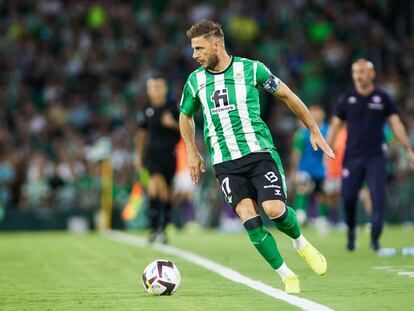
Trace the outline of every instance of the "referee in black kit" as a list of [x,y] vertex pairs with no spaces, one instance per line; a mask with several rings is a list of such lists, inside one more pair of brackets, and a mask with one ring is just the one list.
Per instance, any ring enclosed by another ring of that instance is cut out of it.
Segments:
[[171,212],[172,182],[176,168],[176,158],[175,147],[178,142],[180,137],[179,130],[178,117],[179,113],[176,104],[168,100],[168,90],[167,81],[160,75],[154,75],[146,81],[146,86],[149,104],[140,115],[139,120],[139,129],[136,136],[136,151],[135,164],[138,171],[144,166],[149,172],[150,177],[147,191],[149,198],[149,211],[150,231],[149,242],[154,242],[157,238],[163,243],[168,243],[165,231],[166,226],[171,220]]
[[327,141],[331,146],[340,127],[346,123],[348,133],[342,173],[342,197],[344,202],[346,223],[348,228],[347,237],[347,249],[352,252],[355,248],[356,207],[359,191],[365,179],[370,191],[373,206],[372,211],[371,248],[376,251],[380,248],[379,239],[383,228],[386,199],[386,159],[383,129],[385,122],[388,122],[393,132],[406,151],[411,168],[414,169],[414,153],[405,129],[399,117],[395,104],[387,93],[374,85],[375,71],[372,62],[364,59],[359,59],[352,64],[352,76],[354,87],[343,94],[339,99],[334,116],[331,121]]

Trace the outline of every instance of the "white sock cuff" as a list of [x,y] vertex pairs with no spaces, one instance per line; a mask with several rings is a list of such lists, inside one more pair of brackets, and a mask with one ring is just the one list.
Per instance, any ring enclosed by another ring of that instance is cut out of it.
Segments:
[[295,273],[283,262],[281,266],[279,268],[275,270],[281,278],[283,280],[288,276],[295,275]]
[[296,250],[298,250],[304,247],[308,242],[306,238],[305,238],[302,233],[297,239],[292,239],[293,245]]

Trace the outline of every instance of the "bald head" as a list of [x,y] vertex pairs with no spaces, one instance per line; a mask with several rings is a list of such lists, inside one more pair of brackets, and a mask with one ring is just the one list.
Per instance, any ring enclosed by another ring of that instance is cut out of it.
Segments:
[[372,62],[362,58],[357,60],[352,64],[352,67],[356,66],[357,67],[361,67],[365,68],[369,70],[374,70],[374,66]]
[[373,63],[365,59],[357,59],[352,65],[352,75],[353,81],[357,91],[364,93],[369,92],[375,87],[373,83],[375,76],[375,71]]

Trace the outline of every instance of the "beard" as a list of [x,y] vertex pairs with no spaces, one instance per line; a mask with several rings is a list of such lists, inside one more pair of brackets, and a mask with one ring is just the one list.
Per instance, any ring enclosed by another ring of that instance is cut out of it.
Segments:
[[212,54],[214,55],[211,55],[207,61],[207,64],[205,68],[207,70],[214,70],[214,68],[218,65],[219,61],[219,59],[217,55],[216,54]]

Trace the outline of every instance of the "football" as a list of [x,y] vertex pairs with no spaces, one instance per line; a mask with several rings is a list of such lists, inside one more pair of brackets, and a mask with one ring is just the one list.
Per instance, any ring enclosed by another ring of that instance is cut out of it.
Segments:
[[178,269],[175,264],[170,261],[166,260],[155,260],[148,265],[144,270],[142,278],[142,281],[144,288],[149,294],[158,296],[161,295],[172,295],[178,288],[180,284],[181,278],[180,273]]

